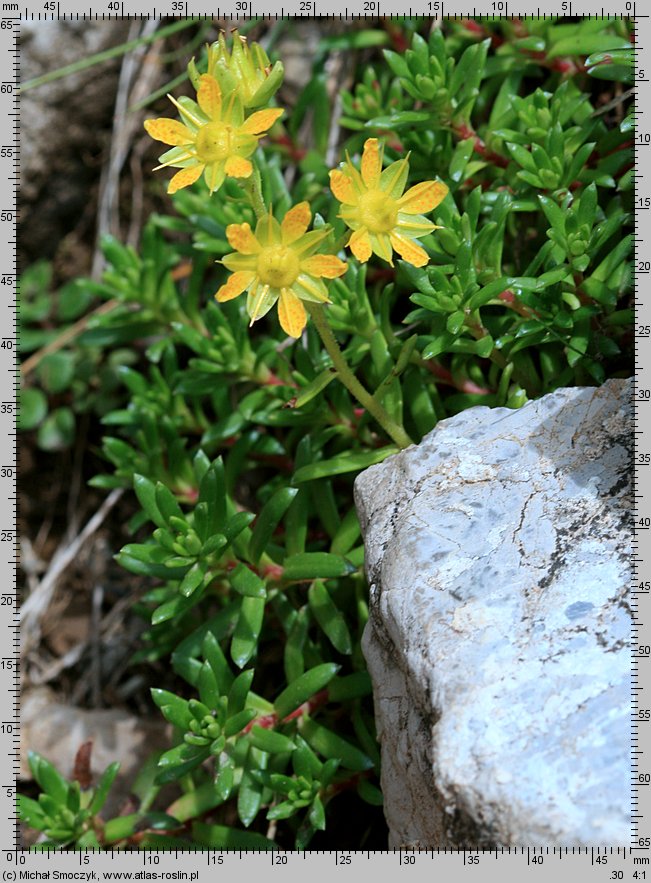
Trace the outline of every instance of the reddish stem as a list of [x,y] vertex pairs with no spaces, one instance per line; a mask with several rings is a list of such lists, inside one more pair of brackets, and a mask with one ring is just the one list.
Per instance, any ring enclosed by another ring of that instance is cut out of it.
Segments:
[[323,689],[313,695],[310,699],[303,703],[296,709],[280,720],[278,715],[273,713],[253,719],[242,731],[245,734],[249,732],[255,724],[265,729],[272,729],[281,724],[287,723],[305,714],[311,714],[323,705],[327,703],[329,697],[327,689]]
[[456,379],[451,372],[434,359],[429,360],[424,360],[425,367],[439,380],[443,383],[452,386],[458,390],[465,393],[484,395],[489,395],[493,391],[489,388],[481,387],[469,380],[463,379]]
[[477,134],[474,130],[465,123],[461,123],[454,128],[455,135],[461,140],[474,139],[473,150],[483,158],[495,165],[502,168],[506,168],[509,164],[509,160],[488,149],[485,143]]

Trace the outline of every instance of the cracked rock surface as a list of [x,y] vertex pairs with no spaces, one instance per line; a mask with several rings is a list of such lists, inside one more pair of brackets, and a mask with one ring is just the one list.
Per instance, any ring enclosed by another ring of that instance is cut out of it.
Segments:
[[600,388],[564,388],[516,410],[475,407],[440,423],[421,443],[360,474],[355,485],[356,501],[364,535],[372,605],[363,645],[373,682],[378,730],[382,748],[382,780],[391,847],[610,846],[630,845],[630,609],[632,404],[630,381],[612,380]]

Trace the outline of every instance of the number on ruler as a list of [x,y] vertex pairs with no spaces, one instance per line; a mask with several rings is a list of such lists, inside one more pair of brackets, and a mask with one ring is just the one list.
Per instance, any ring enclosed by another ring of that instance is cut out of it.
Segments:
[[44,3],[44,9],[47,11],[55,12],[57,8],[57,3],[53,0],[46,0],[48,1]]
[[172,11],[183,11],[184,9],[184,4],[183,0],[174,0],[174,2],[172,2]]
[[440,10],[440,2],[437,0],[431,0],[428,3],[428,9],[433,13],[438,14]]

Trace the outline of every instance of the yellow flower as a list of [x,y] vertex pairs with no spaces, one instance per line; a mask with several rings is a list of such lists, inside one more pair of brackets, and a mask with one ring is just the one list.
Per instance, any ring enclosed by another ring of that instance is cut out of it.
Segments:
[[406,261],[418,267],[425,266],[429,260],[427,253],[415,240],[439,228],[421,214],[431,211],[439,205],[448,193],[447,185],[433,181],[426,181],[412,187],[403,195],[408,176],[409,166],[407,158],[394,162],[382,171],[382,158],[377,139],[372,138],[365,141],[361,164],[361,174],[348,157],[343,169],[330,171],[331,191],[342,204],[340,216],[353,232],[347,244],[359,262],[367,262],[373,252],[393,266],[393,249]]
[[155,139],[173,147],[159,158],[161,163],[157,168],[172,166],[182,169],[171,178],[167,193],[173,193],[195,182],[203,174],[209,190],[214,193],[222,184],[226,176],[246,178],[252,174],[253,167],[248,158],[255,152],[258,141],[283,113],[283,109],[270,109],[259,111],[244,119],[243,107],[235,93],[224,104],[219,84],[212,76],[204,74],[199,79],[196,102],[186,97],[176,101],[172,96],[168,96],[178,109],[183,122],[165,118],[147,120],[144,124],[148,133]]
[[299,337],[306,325],[307,315],[302,301],[329,303],[328,293],[323,278],[332,279],[343,275],[347,269],[346,263],[332,254],[315,254],[317,248],[330,231],[329,226],[307,232],[312,213],[307,202],[301,202],[289,210],[280,224],[271,213],[259,220],[254,233],[248,223],[228,225],[226,235],[230,244],[236,251],[224,257],[222,263],[233,273],[215,296],[219,302],[229,301],[247,290],[247,309],[252,323],[264,315],[278,302],[278,311],[281,327],[290,336]]

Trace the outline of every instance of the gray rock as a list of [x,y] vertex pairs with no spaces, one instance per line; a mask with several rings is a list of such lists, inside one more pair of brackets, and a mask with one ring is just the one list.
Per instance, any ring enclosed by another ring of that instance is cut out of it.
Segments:
[[599,388],[561,389],[518,410],[473,408],[442,422],[420,443],[359,475],[354,489],[364,535],[370,592],[370,617],[362,643],[373,681],[383,767],[382,780],[391,847],[472,847],[630,845],[630,609],[628,602],[631,548],[631,382],[615,380]]
[[[21,211],[21,262],[25,265],[41,257],[52,257],[58,241],[74,227],[92,221],[93,213],[82,221],[88,206],[92,185],[97,179],[102,158],[110,136],[120,58],[29,90],[21,95],[20,107]],[[129,23],[120,18],[108,21],[21,21],[20,48],[21,82],[46,74],[120,43],[127,38]]]

